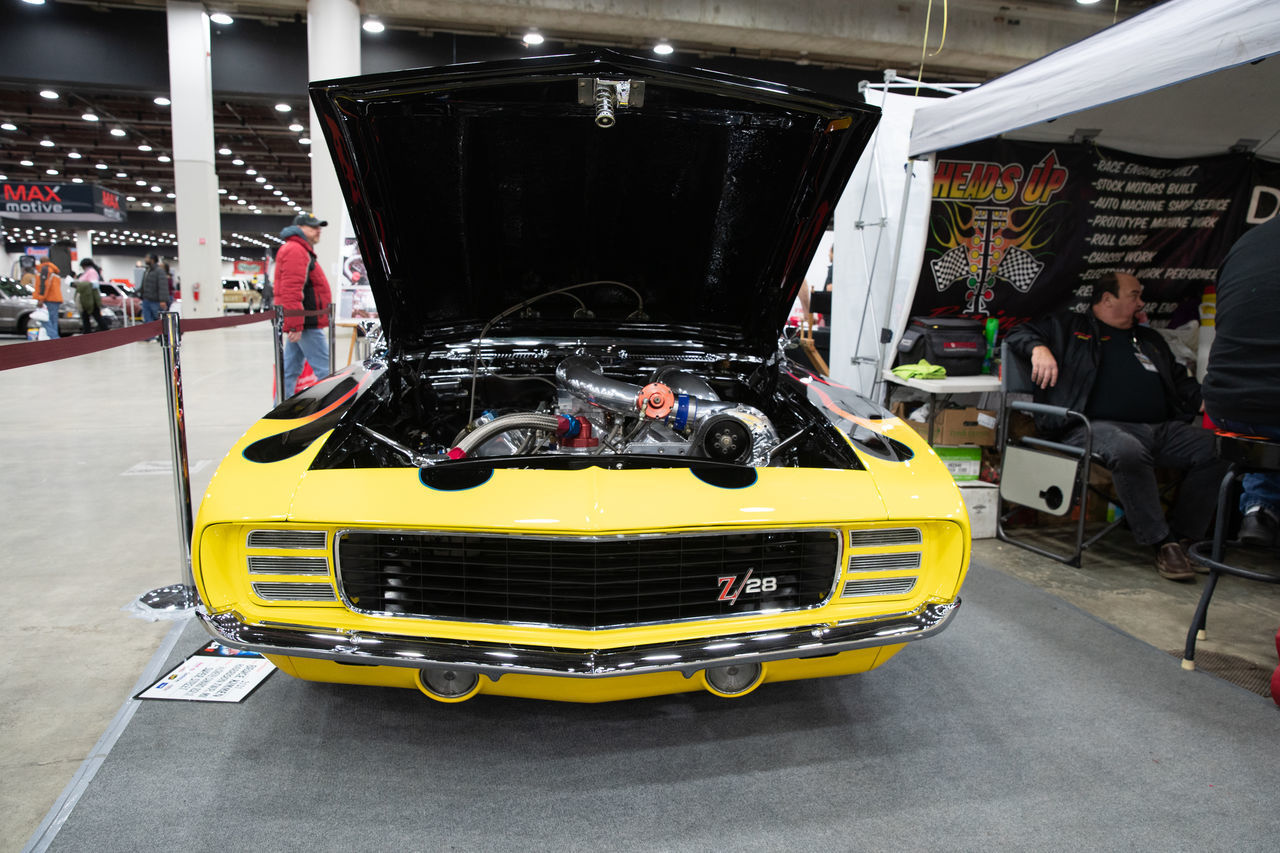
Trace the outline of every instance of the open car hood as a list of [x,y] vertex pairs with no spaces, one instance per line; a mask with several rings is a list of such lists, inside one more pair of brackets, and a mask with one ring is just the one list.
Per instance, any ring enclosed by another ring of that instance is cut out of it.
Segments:
[[[393,350],[412,350],[473,339],[488,327],[488,337],[602,335],[621,340],[694,340],[762,355],[771,352],[836,201],[878,121],[878,109],[789,87],[597,50],[589,54],[450,66],[313,83],[310,91],[341,181],[385,334]],[[597,105],[601,87],[615,98],[612,127]],[[552,291],[590,282],[606,282],[543,298]],[[498,320],[499,314],[532,299],[532,303]]]

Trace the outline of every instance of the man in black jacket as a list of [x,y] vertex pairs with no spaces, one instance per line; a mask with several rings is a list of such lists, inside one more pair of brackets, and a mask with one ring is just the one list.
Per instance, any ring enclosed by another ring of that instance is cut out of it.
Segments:
[[[1006,339],[1015,354],[1030,361],[1032,378],[1038,388],[1035,400],[1085,413],[1093,426],[1093,450],[1106,461],[1135,541],[1156,548],[1156,567],[1163,578],[1190,581],[1195,575],[1185,550],[1185,540],[1203,539],[1215,506],[1217,485],[1226,469],[1215,453],[1212,434],[1190,422],[1202,407],[1199,385],[1175,359],[1159,332],[1137,324],[1136,316],[1142,309],[1141,284],[1132,274],[1108,273],[1095,285],[1090,310],[1082,313],[1066,311],[1013,328]],[[1186,472],[1168,522],[1163,515],[1154,469],[1158,465]],[[1038,429],[1066,443],[1084,445],[1085,428],[1052,416],[1037,416]]]

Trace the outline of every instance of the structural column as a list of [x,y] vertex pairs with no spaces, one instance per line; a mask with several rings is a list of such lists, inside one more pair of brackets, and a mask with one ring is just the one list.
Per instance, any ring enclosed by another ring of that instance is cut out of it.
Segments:
[[[360,35],[361,25],[358,4],[349,0],[308,0],[308,77],[311,81],[358,75],[361,69]],[[342,240],[353,233],[337,177],[316,113],[313,107],[310,111],[312,199],[313,213],[330,224],[316,248],[317,258],[331,285],[335,304],[339,303],[342,280]]]
[[72,278],[77,277],[80,270],[79,262],[86,258],[92,257],[92,242],[91,231],[86,229],[77,229],[74,233],[74,237],[76,249],[77,261],[70,272]]
[[218,187],[215,165],[209,22],[202,3],[168,0],[167,5],[170,90],[179,268],[182,290],[182,315],[196,317],[216,316],[221,313],[221,234]]

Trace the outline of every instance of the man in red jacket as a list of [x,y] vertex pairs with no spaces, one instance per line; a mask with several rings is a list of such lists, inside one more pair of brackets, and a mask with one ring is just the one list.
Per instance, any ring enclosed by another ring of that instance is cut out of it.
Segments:
[[285,398],[292,396],[304,362],[309,363],[318,380],[330,373],[329,346],[318,316],[287,316],[290,311],[327,311],[332,300],[330,286],[312,247],[319,241],[322,229],[327,223],[310,214],[299,214],[280,236],[285,241],[277,252],[274,291],[274,302],[286,311],[282,327],[286,337],[283,353]]

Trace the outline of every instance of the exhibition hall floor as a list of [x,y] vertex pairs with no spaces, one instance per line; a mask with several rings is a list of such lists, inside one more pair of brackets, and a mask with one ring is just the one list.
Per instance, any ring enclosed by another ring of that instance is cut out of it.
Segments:
[[[1275,790],[1280,789],[1280,710],[1272,701],[1205,672],[1185,672],[1169,650],[1179,649],[1202,585],[1163,582],[1123,531],[1107,537],[1076,570],[995,541],[980,541],[954,626],[862,676],[771,685],[730,702],[701,693],[592,707],[483,697],[458,705],[440,705],[414,691],[308,684],[277,672],[240,705],[130,700],[206,639],[192,622],[145,622],[124,609],[139,593],[180,580],[161,357],[156,344],[135,343],[101,353],[1,373],[5,517],[0,544],[3,709],[0,850],[271,849],[419,850],[920,848],[1155,849],[1272,849]],[[182,358],[193,491],[201,494],[226,447],[270,405],[270,331],[266,323],[187,334]],[[1222,580],[1201,650],[1273,667],[1280,587]]]

